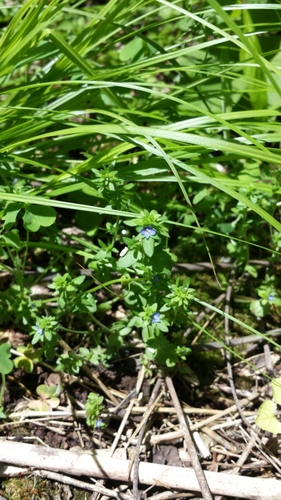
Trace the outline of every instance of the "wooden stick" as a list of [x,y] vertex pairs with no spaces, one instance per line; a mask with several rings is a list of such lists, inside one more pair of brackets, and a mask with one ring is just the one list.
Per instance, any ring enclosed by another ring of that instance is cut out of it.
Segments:
[[[48,470],[78,476],[86,476],[114,480],[132,482],[132,473],[129,474],[130,460],[120,460],[99,454],[91,454],[83,452],[81,454],[65,450],[50,448],[41,446],[9,441],[0,441],[0,462],[17,466]],[[239,476],[234,476],[224,473],[217,473],[206,471],[205,475],[213,495],[224,495],[251,500],[281,500],[281,482],[274,479],[255,478]],[[169,488],[173,488],[188,491],[200,492],[200,488],[194,471],[190,468],[184,468],[141,462],[139,466],[139,482],[145,484],[164,484]]]

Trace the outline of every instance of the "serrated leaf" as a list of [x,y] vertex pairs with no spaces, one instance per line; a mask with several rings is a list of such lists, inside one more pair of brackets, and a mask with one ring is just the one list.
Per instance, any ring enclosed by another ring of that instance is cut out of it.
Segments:
[[262,430],[270,432],[274,434],[281,434],[281,424],[278,420],[274,413],[277,407],[274,402],[270,400],[265,400],[262,404],[258,411],[258,415],[255,422],[257,426],[261,428]]
[[156,324],[156,328],[162,332],[163,332],[167,333],[169,330],[167,325],[162,321],[161,322]]
[[136,250],[129,250],[125,255],[119,258],[118,264],[117,264],[119,268],[123,269],[124,268],[128,268],[135,264],[141,256],[140,252]]
[[152,257],[152,256],[154,252],[155,242],[153,238],[147,238],[149,239],[144,238],[142,241],[143,248],[145,253],[148,257]]

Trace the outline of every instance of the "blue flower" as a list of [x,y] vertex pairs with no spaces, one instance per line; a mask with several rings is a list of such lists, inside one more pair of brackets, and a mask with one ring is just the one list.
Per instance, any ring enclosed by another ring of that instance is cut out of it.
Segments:
[[161,321],[160,317],[160,313],[158,312],[156,312],[151,315],[151,320],[152,324],[155,323],[160,323]]
[[152,227],[150,226],[145,226],[145,227],[141,229],[140,233],[147,239],[148,239],[156,234],[156,230]]
[[102,425],[103,423],[101,419],[98,419],[96,423],[96,428],[99,429]]
[[43,336],[44,330],[44,329],[39,327],[38,325],[35,326],[36,332],[37,334],[41,336],[42,334]]
[[268,297],[268,301],[272,302],[273,300],[274,302],[274,298],[273,294],[269,294]]

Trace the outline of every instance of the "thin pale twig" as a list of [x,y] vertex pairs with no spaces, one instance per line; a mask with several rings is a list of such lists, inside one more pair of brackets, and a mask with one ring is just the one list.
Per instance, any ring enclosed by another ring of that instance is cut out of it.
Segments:
[[[230,347],[244,344],[260,342],[264,341],[264,339],[255,335],[250,335],[242,337],[230,339],[228,345]],[[225,348],[223,344],[218,342],[206,342],[208,343],[194,345],[191,350],[197,352],[212,350]],[[268,336],[277,337],[281,335],[281,329],[270,330],[264,333]]]
[[39,470],[37,471],[33,471],[34,475],[39,477],[43,477],[62,483],[70,485],[76,487],[80,489],[87,490],[99,493],[118,500],[132,500],[131,495],[120,492],[117,492],[101,486],[98,484],[91,484],[87,482],[83,481],[61,474],[44,470]]
[[[231,355],[230,351],[226,347],[225,351],[225,355],[229,379],[229,383],[231,388],[233,398],[240,416],[244,425],[249,426],[250,425],[245,417],[243,412],[236,392],[236,388],[234,383],[232,366],[231,361]],[[229,318],[230,310],[230,303],[233,287],[233,283],[235,271],[232,270],[229,284],[227,288],[226,298],[225,313],[225,319],[224,317],[225,325],[225,338],[226,346],[229,347],[229,340],[230,342],[229,333],[229,328],[230,322]]]
[[[138,483],[138,473],[139,475],[138,469],[140,449],[142,441],[145,431],[145,423],[148,419],[158,399],[160,399],[159,397],[157,398],[162,382],[162,379],[159,378],[156,382],[148,403],[147,406],[147,411],[144,415],[142,422],[142,426],[140,430],[136,447],[136,451],[134,461],[133,485],[133,494],[134,500],[139,500]],[[160,393],[160,398],[162,395]]]
[[174,387],[174,385],[170,376],[166,376],[165,380],[170,393],[171,398],[175,407],[180,425],[184,437],[191,462],[193,468],[197,478],[203,498],[205,500],[212,500],[212,495],[205,476],[201,466],[193,440],[188,426]]
[[120,425],[117,433],[111,447],[110,452],[110,456],[112,456],[117,446],[119,440],[127,421],[132,409],[133,405],[135,404],[135,400],[132,400],[129,404],[129,405],[123,417],[122,421]]

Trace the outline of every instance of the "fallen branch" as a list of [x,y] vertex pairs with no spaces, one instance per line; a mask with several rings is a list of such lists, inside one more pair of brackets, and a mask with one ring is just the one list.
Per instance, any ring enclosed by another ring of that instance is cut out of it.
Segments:
[[[73,476],[86,476],[114,480],[132,482],[132,471],[130,474],[130,460],[120,460],[101,454],[80,453],[41,446],[8,441],[0,441],[0,463],[47,470],[69,474]],[[205,473],[210,489],[214,495],[223,495],[250,500],[281,500],[281,482],[273,479],[252,478],[205,471]],[[165,487],[188,491],[200,492],[200,488],[193,469],[168,466],[142,462],[139,465],[139,482],[145,484],[157,484]]]

